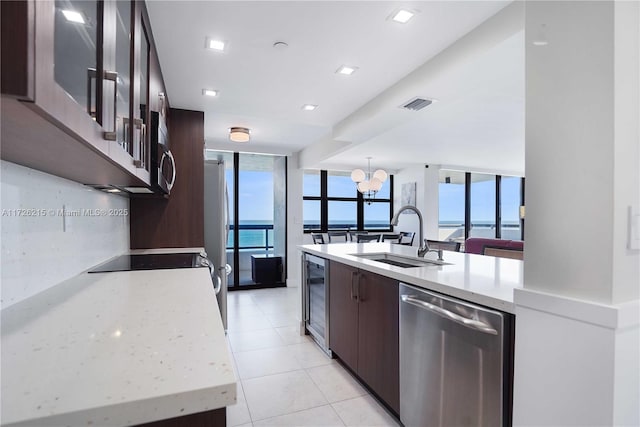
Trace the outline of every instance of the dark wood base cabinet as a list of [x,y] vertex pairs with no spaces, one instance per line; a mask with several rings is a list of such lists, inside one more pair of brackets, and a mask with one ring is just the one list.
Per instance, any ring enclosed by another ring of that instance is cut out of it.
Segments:
[[138,425],[135,427],[226,427],[226,407],[214,410],[187,415]]
[[399,416],[399,341],[398,282],[392,279],[332,261],[329,269],[330,349]]

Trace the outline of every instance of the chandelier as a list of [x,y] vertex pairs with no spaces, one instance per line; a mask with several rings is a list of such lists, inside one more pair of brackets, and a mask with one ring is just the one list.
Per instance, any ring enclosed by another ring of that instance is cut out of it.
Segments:
[[351,172],[351,179],[357,184],[357,189],[363,196],[366,203],[370,205],[376,194],[380,190],[383,184],[386,180],[388,176],[387,172],[381,169],[376,170],[372,175],[371,170],[371,157],[367,157],[368,163],[368,168],[366,173],[361,169],[356,169]]

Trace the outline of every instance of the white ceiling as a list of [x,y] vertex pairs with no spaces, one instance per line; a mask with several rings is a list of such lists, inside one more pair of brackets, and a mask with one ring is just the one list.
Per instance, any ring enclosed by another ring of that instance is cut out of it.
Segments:
[[[257,152],[291,153],[333,137],[336,129],[362,107],[506,6],[509,2],[470,1],[422,2],[291,1],[232,1],[150,1],[148,7],[171,107],[205,111],[205,135],[208,147]],[[490,169],[522,171],[524,167],[524,58],[522,33],[500,43],[482,56],[469,61],[458,61],[445,73],[423,85],[420,96],[436,97],[440,101],[419,112],[408,112],[413,118],[388,129],[373,129],[352,148],[318,163],[317,167],[362,165],[368,155],[381,159],[382,166],[395,170],[418,164],[448,164]],[[228,142],[227,131],[230,126],[245,126],[251,128],[252,138],[250,144],[239,146]],[[418,14],[406,25],[390,22],[386,17],[400,7],[419,10]],[[204,49],[207,36],[227,40],[229,49],[221,53]],[[342,63],[360,67],[351,77],[334,74]],[[202,96],[203,87],[221,90],[218,98]],[[283,51],[271,47],[275,41],[286,41],[290,46]],[[307,103],[320,105],[314,112],[301,111],[301,106]]]

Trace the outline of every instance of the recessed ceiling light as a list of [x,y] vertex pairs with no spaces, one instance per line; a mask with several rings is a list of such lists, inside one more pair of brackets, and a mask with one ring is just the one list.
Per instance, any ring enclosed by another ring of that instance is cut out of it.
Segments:
[[122,191],[116,188],[111,188],[106,190],[106,191],[110,193],[118,193]]
[[399,23],[407,23],[414,15],[414,13],[410,11],[406,10],[399,10],[393,15],[392,20]]
[[72,10],[62,10],[62,12],[67,21],[72,22],[83,24],[85,24],[85,21],[83,15],[79,12]]
[[217,90],[209,89],[203,89],[202,92],[203,95],[214,97],[218,95],[219,92]]
[[219,51],[224,51],[226,46],[226,42],[224,41],[210,38],[206,38],[206,47],[209,49]]
[[311,111],[315,110],[318,106],[318,105],[309,104],[305,104],[302,106],[302,110],[307,111]]
[[358,68],[358,67],[343,65],[337,69],[336,72],[336,73],[346,75],[350,75],[354,73]]
[[415,14],[415,12],[403,9],[400,9],[392,14],[391,20],[395,22],[402,23],[407,23]]

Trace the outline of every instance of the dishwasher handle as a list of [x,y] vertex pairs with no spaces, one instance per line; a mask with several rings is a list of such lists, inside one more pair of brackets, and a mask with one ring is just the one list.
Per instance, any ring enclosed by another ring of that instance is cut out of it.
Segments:
[[498,335],[498,331],[486,323],[476,320],[466,318],[462,316],[410,295],[401,295],[401,301],[410,304],[429,311],[442,317],[450,320],[474,330],[493,335]]

